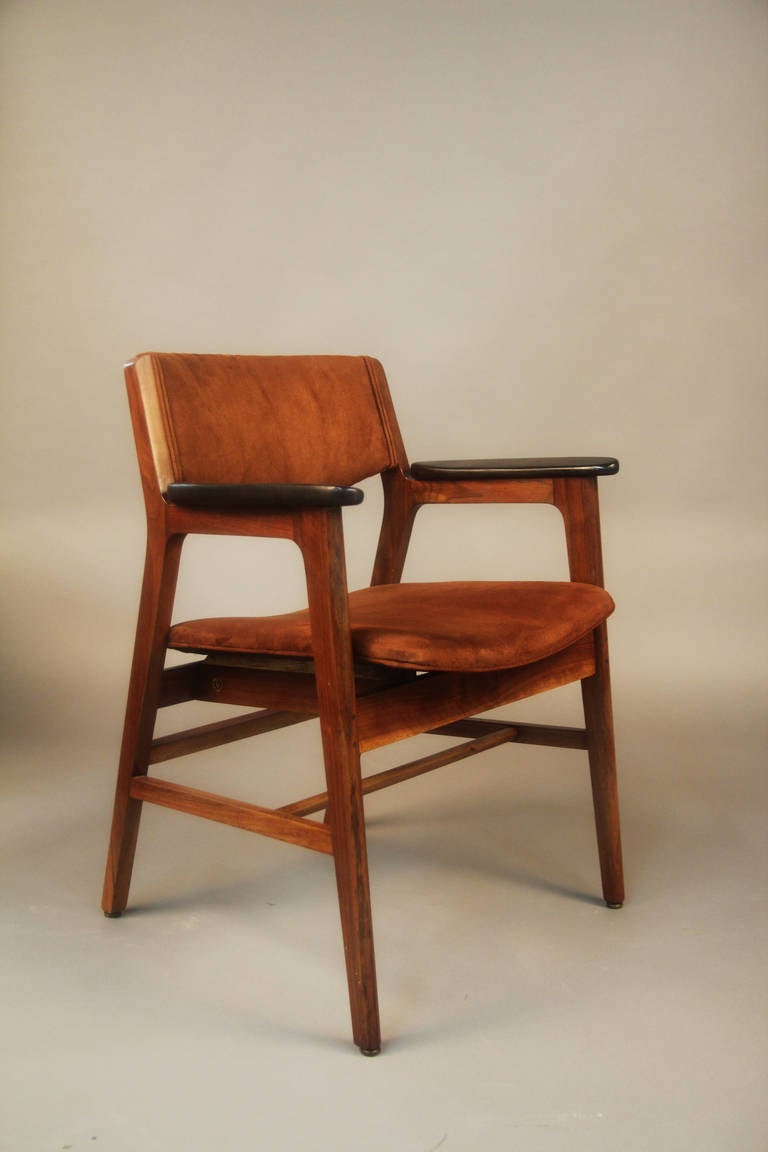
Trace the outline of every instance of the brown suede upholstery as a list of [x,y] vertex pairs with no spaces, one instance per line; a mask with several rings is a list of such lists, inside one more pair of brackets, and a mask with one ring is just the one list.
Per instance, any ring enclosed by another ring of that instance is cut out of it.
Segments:
[[385,377],[378,362],[368,357],[320,356],[222,356],[182,354],[152,354],[164,429],[175,481],[208,483],[247,483],[268,482],[349,485],[392,466],[397,460],[399,434],[387,419],[388,395]]
[[[393,666],[420,670],[487,671],[521,666],[559,652],[598,626],[614,609],[612,598],[601,588],[589,584],[545,582],[452,582],[381,585],[352,592],[349,597],[353,649],[357,659]],[[202,619],[178,624],[170,629],[169,648],[191,651],[270,654],[303,657],[312,655],[309,615],[307,610],[270,617]]]

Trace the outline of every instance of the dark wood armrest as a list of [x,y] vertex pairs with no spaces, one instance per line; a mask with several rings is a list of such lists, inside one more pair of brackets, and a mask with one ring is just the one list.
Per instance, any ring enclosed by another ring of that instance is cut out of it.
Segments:
[[615,475],[619,469],[619,461],[610,457],[552,457],[548,458],[525,458],[419,462],[411,465],[410,472],[414,479],[436,481],[573,478]]
[[167,502],[175,505],[221,509],[247,509],[332,507],[361,504],[364,494],[360,488],[323,485],[258,483],[254,484],[211,484],[176,482],[169,485],[164,495]]

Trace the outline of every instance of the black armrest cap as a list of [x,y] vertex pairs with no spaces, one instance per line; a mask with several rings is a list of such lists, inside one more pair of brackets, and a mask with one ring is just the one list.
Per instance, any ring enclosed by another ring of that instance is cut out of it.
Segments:
[[322,485],[257,483],[253,484],[212,484],[176,482],[169,485],[164,495],[167,502],[176,505],[225,509],[332,507],[361,504],[364,495],[361,489],[353,487]]
[[428,461],[411,464],[410,474],[417,480],[487,480],[585,477],[615,475],[619,470],[619,461],[611,457],[545,457],[539,458],[488,459],[456,461]]

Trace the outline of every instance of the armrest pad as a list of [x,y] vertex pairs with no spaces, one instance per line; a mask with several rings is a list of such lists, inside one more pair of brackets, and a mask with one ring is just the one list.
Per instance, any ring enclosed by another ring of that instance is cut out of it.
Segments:
[[615,475],[619,469],[619,461],[610,457],[553,457],[549,458],[530,458],[419,462],[411,465],[410,472],[414,479],[443,481],[464,480],[484,480],[562,478],[572,478]]
[[164,495],[167,502],[175,505],[227,509],[288,508],[329,507],[361,504],[364,493],[360,488],[302,484],[275,484],[267,483],[245,484],[206,484],[178,482],[169,485]]

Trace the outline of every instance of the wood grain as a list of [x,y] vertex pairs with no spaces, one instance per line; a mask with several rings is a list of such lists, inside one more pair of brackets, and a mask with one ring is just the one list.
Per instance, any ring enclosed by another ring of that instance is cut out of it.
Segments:
[[326,825],[279,813],[272,810],[157,778],[137,777],[130,784],[130,794],[135,800],[150,802],[185,813],[243,829],[328,854],[332,854],[331,831]]
[[195,727],[157,738],[152,743],[149,763],[153,765],[186,755],[297,724],[312,718],[312,715],[269,709],[264,709],[246,715]]
[[[514,729],[510,726],[502,730],[497,730],[475,739],[366,777],[362,779],[362,794],[367,795],[432,771],[440,767],[457,762],[515,739]],[[278,812],[302,816],[324,809],[328,801],[328,793],[324,792],[281,807]]]
[[360,701],[358,708],[360,749],[366,751],[437,727],[580,679],[594,672],[594,646],[591,634],[563,652],[520,668],[497,672],[477,673],[427,673],[411,684]]

